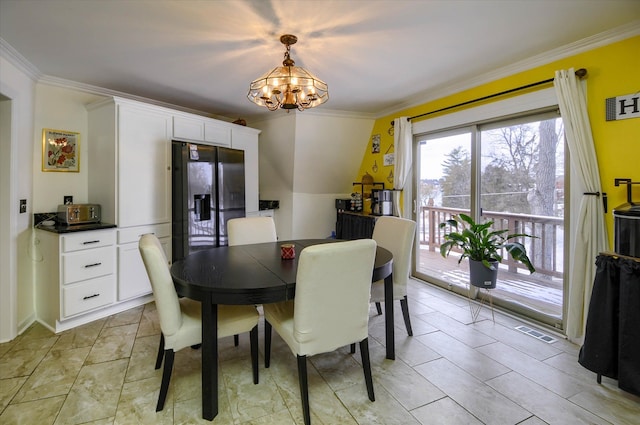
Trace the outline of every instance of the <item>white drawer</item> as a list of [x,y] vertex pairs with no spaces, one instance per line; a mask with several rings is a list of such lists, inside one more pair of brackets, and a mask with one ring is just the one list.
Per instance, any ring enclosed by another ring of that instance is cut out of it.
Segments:
[[63,283],[67,284],[115,273],[115,246],[105,247],[87,250],[74,253],[68,254],[62,256],[62,267]]
[[105,230],[78,232],[71,234],[64,234],[61,238],[61,244],[62,252],[70,252],[112,245],[115,245],[115,233],[113,229],[105,229]]
[[159,238],[171,236],[171,224],[168,223],[153,225],[139,226],[128,228],[118,229],[117,234],[118,232],[117,240],[118,244],[124,244],[133,242],[137,243],[142,235],[150,233],[155,234]]
[[115,301],[115,294],[116,290],[115,279],[115,275],[111,275],[98,278],[85,282],[63,288],[63,316],[67,317],[71,316],[111,304]]

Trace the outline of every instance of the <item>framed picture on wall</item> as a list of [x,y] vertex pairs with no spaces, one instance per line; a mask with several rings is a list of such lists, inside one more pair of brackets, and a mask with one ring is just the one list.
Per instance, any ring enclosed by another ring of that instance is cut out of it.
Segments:
[[386,153],[388,154],[384,154],[383,158],[384,162],[384,166],[389,166],[394,165],[394,153]]
[[42,135],[42,171],[73,172],[79,172],[80,160],[79,153],[80,137],[80,133],[62,130],[50,129],[44,128]]
[[380,151],[380,134],[376,134],[372,136],[371,154],[372,153],[379,153]]

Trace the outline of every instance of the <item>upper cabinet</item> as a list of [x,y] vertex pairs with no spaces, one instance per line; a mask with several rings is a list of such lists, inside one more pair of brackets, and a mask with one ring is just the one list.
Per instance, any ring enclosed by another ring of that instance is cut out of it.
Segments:
[[231,144],[231,127],[226,123],[209,118],[194,116],[176,116],[173,117],[173,139],[183,141],[202,142],[219,146],[229,147]]
[[120,227],[146,226],[171,222],[171,140],[230,147],[245,151],[245,197],[247,213],[258,212],[258,130],[226,122],[135,101],[114,97],[87,106],[89,118],[88,169],[88,197],[90,202],[102,204],[102,221],[116,224]]
[[115,223],[120,227],[127,227],[171,222],[171,156],[170,143],[172,132],[172,114],[166,109],[115,98],[89,107],[89,179],[88,192],[90,201],[101,204],[103,221]]

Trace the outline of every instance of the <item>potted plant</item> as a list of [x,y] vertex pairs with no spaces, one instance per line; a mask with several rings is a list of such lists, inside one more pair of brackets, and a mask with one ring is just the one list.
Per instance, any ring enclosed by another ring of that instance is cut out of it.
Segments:
[[457,248],[463,252],[457,263],[459,263],[465,258],[469,258],[470,276],[470,283],[477,287],[490,289],[495,288],[498,269],[498,265],[502,260],[501,250],[504,249],[515,260],[525,265],[530,273],[534,273],[535,269],[527,255],[525,246],[519,242],[509,240],[520,237],[535,237],[530,235],[521,233],[509,234],[507,229],[496,230],[492,228],[494,221],[488,221],[484,223],[477,223],[469,216],[461,213],[440,224],[440,228],[450,227],[451,231],[444,235],[444,241],[440,247],[440,252],[443,257],[447,257],[453,248]]

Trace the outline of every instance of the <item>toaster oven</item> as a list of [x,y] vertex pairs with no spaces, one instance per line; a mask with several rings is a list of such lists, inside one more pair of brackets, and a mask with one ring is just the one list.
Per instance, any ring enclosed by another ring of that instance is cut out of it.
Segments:
[[76,224],[99,223],[101,220],[101,208],[99,204],[66,204],[64,205],[59,205],[57,214],[58,222],[62,224],[71,225]]

